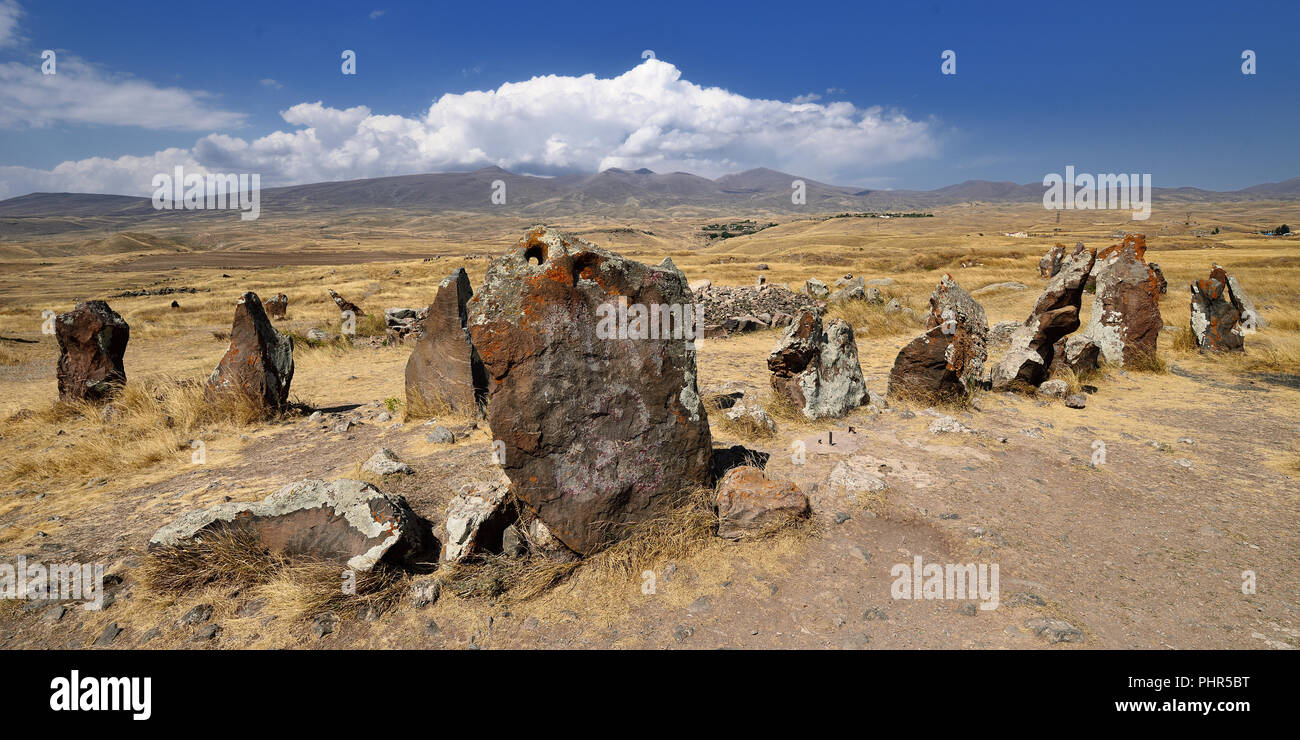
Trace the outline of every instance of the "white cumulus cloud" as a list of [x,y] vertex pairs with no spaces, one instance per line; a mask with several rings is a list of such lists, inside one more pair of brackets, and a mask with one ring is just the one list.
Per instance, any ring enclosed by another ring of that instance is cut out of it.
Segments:
[[[363,106],[339,110],[316,101],[292,106],[280,115],[291,128],[249,140],[225,134],[206,135],[190,150],[171,150],[145,158],[96,159],[65,163],[49,171],[0,167],[11,195],[47,188],[52,177],[65,190],[148,195],[152,174],[169,170],[170,158],[213,172],[260,173],[264,186],[467,169],[495,164],[520,173],[551,174],[645,167],[661,172],[682,170],[710,177],[761,166],[833,182],[864,181],[877,166],[936,154],[935,124],[878,107],[860,108],[849,102],[782,101],[753,98],[684,80],[675,65],[650,58],[615,78],[549,75],[504,84],[495,89],[442,95],[419,117],[378,114]],[[32,184],[37,176],[46,178],[39,189]],[[134,180],[123,173],[138,166]]]
[[22,11],[16,0],[0,0],[0,48],[13,45],[18,41],[18,19]]

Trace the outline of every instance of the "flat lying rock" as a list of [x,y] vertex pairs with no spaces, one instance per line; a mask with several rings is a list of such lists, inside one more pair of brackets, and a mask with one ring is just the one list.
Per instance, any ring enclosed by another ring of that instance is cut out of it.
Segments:
[[290,555],[307,555],[345,562],[350,569],[369,573],[380,561],[394,564],[414,562],[427,551],[432,543],[404,499],[399,496],[385,494],[367,482],[345,479],[330,482],[308,479],[288,485],[259,502],[229,502],[186,514],[156,531],[149,541],[149,549],[179,546],[199,540],[206,534],[237,529],[252,535],[265,548]]

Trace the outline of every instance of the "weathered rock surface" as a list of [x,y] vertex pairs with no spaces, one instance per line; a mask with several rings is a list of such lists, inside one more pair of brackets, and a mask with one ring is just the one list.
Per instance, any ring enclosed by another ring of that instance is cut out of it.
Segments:
[[717,506],[719,518],[718,537],[735,540],[760,536],[789,525],[793,521],[809,517],[811,512],[808,499],[794,483],[769,480],[763,471],[756,467],[742,466],[731,469],[719,483],[717,491]]
[[364,481],[344,479],[330,482],[308,479],[288,485],[259,502],[227,502],[202,510],[190,512],[158,530],[149,540],[149,549],[183,545],[221,531],[240,531],[252,535],[258,543],[272,551],[292,555],[307,555],[345,562],[353,571],[368,572],[381,562],[402,564],[414,562],[428,551],[434,543],[402,497],[383,493]]
[[1064,245],[1059,243],[1051,247],[1040,260],[1039,265],[1040,273],[1040,277],[1044,279],[1049,279],[1055,276],[1059,272],[1066,253]]
[[[711,441],[706,410],[699,396],[694,348],[693,296],[682,273],[669,263],[651,267],[541,227],[529,231],[511,252],[491,262],[482,288],[469,303],[469,332],[489,375],[488,419],[494,438],[504,442],[504,468],[521,500],[542,519],[555,537],[578,553],[589,554],[616,537],[626,527],[675,507],[689,488],[708,484]],[[648,330],[642,312],[653,306],[668,307],[667,339],[662,326],[647,339],[629,338]],[[626,305],[626,331],[618,331],[620,306]],[[681,324],[672,323],[673,307],[680,309]]]
[[507,493],[509,489],[507,480],[493,483],[476,483],[464,485],[448,504],[444,524],[446,536],[443,552],[443,559],[449,562],[459,561],[476,552],[500,552],[503,533],[516,519],[515,513],[509,505]]
[[[807,295],[795,293],[780,285],[765,285],[761,287],[742,287],[712,286],[694,293],[697,304],[702,310],[703,321],[708,336],[724,337],[736,333],[740,333],[781,325],[774,320],[778,315],[793,316],[802,310],[820,312],[825,306]],[[771,321],[760,321],[763,315],[769,316]]]
[[1208,277],[1191,284],[1190,326],[1199,348],[1217,351],[1244,351],[1245,322],[1249,318],[1246,307],[1233,289],[1234,280],[1223,268],[1215,264]]
[[1099,365],[1100,353],[1100,347],[1088,337],[1080,334],[1073,334],[1057,342],[1054,346],[1054,351],[1051,371],[1055,373],[1058,369],[1067,368],[1079,376],[1085,375],[1097,369]]
[[378,475],[404,474],[408,475],[414,473],[414,469],[408,464],[400,460],[394,452],[388,448],[380,447],[362,466],[363,471]]
[[824,332],[821,317],[806,311],[799,314],[770,354],[767,362],[771,374],[770,381],[774,392],[790,401],[809,419],[843,416],[863,403],[867,392],[859,361],[852,327],[839,318],[830,321]]
[[1167,294],[1167,281],[1160,267],[1157,263],[1148,263],[1155,277],[1157,289],[1160,294]]
[[79,302],[72,311],[57,316],[54,325],[56,337],[60,350],[57,371],[59,398],[63,402],[104,400],[114,394],[126,381],[123,357],[129,338],[129,324],[104,301]]
[[286,318],[289,300],[286,294],[280,293],[263,303],[264,309],[268,316],[272,318]]
[[988,327],[983,308],[952,279],[951,275],[945,274],[930,299],[931,310],[927,320],[927,331],[904,347],[899,353],[891,370],[888,395],[943,399],[957,398],[968,394],[982,375],[987,354],[986,348]]
[[1098,253],[1092,273],[1095,277],[1096,292],[1088,323],[1082,333],[1100,347],[1101,355],[1107,363],[1118,366],[1128,363],[1149,361],[1156,356],[1158,336],[1163,325],[1158,304],[1159,290],[1154,272],[1143,259],[1146,251],[1145,238],[1139,234],[1128,234],[1121,244],[1114,245]]
[[748,404],[743,402],[738,402],[725,410],[724,415],[727,420],[744,428],[750,433],[757,436],[771,436],[777,432],[777,425],[765,409],[757,403]]
[[1080,326],[1079,313],[1086,281],[1094,265],[1095,253],[1078,243],[1071,254],[1061,263],[1057,272],[1038,299],[1025,323],[1013,334],[1008,352],[993,368],[991,376],[993,390],[1002,390],[1019,381],[1035,387],[1046,380],[1054,358],[1055,344]]
[[432,304],[428,307],[423,332],[419,337],[405,369],[405,392],[408,412],[418,414],[438,412],[445,406],[450,412],[476,416],[481,415],[486,405],[488,383],[486,370],[468,332],[468,304],[473,294],[467,274],[462,267],[443,280]]
[[804,293],[815,300],[826,300],[830,293],[828,286],[823,282],[814,278],[809,278],[805,283]]
[[247,292],[237,301],[229,348],[207,382],[206,392],[209,398],[228,393],[237,393],[267,409],[277,409],[286,405],[294,370],[292,338],[274,329],[255,293]]
[[341,312],[351,311],[356,316],[366,316],[365,312],[357,305],[345,299],[332,289],[326,289],[329,295]]

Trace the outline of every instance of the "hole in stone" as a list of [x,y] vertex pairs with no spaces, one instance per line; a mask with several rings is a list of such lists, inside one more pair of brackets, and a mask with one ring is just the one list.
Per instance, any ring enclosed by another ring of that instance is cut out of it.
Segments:
[[532,264],[534,263],[540,266],[546,259],[547,253],[544,245],[532,245],[527,248],[524,255],[526,262]]

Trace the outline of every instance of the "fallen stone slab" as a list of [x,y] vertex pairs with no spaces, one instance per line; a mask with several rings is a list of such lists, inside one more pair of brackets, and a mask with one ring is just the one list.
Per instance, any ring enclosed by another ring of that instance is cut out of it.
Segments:
[[202,539],[206,535],[229,531],[250,533],[262,547],[288,555],[305,555],[344,562],[354,571],[369,572],[381,562],[397,565],[414,563],[435,545],[403,497],[384,493],[369,483],[348,479],[327,482],[315,479],[306,479],[286,486],[259,502],[227,502],[205,509],[187,513],[156,531],[149,541],[148,549],[182,546]]

